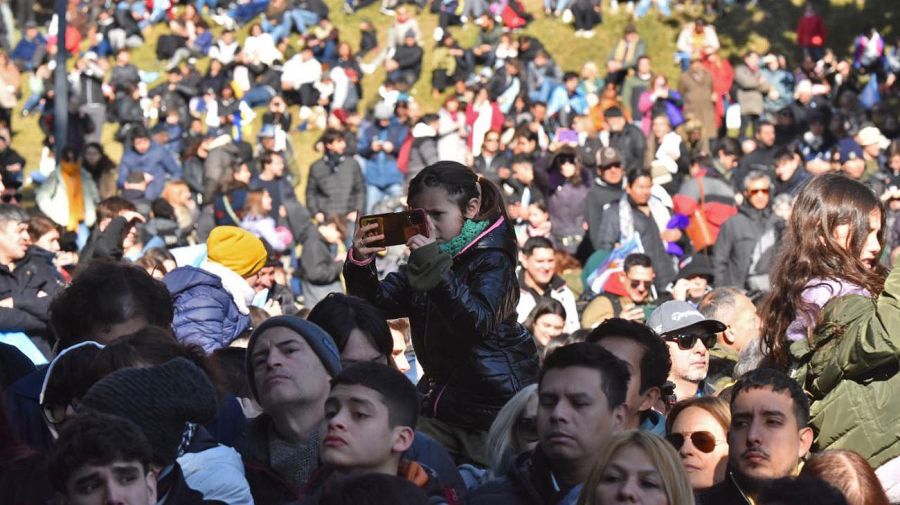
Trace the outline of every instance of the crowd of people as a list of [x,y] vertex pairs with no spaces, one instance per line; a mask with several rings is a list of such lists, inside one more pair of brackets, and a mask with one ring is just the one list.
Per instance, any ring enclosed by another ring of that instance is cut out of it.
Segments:
[[[726,54],[720,47],[717,19],[767,7],[751,2],[548,0],[534,13],[520,0],[382,1],[379,12],[394,19],[385,34],[363,19],[358,48],[346,43],[323,0],[69,2],[64,45],[69,54],[66,139],[55,138],[58,20],[36,20],[34,1],[0,6],[0,438],[0,503],[9,504],[546,504],[756,504],[877,505],[900,502],[899,408],[900,269],[900,126],[897,113],[900,37],[876,22],[845,48],[831,45],[822,5],[808,1],[797,19],[793,52]],[[593,38],[605,15],[672,18],[684,26],[665,48],[649,47],[635,24],[628,24],[610,51],[576,69],[560,69],[547,42],[518,30],[542,15],[573,26],[575,37]],[[14,126],[33,114],[45,137],[40,161],[27,161],[15,150]],[[386,248],[385,222],[362,217],[410,210],[425,220],[403,230],[407,243]],[[670,54],[682,72],[677,77],[656,71],[649,52]],[[143,44],[155,44],[157,66],[139,69],[130,57]],[[478,31],[470,48],[456,40],[459,24]],[[318,133],[312,149],[295,143],[295,130]],[[352,16],[371,2],[347,0],[338,16]],[[378,89],[363,89],[364,79],[385,69]],[[419,20],[434,14],[435,33],[423,35]],[[124,151],[112,160],[105,128]],[[421,88],[440,109],[425,110]]]

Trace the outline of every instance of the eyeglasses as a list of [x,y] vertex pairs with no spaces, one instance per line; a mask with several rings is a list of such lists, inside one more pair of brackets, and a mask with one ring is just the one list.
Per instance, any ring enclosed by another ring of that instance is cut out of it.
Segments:
[[711,349],[716,343],[717,338],[715,334],[698,334],[686,334],[666,335],[662,336],[664,340],[677,343],[680,350],[691,350],[699,339],[707,349]]
[[699,431],[690,433],[671,433],[665,437],[677,451],[681,450],[687,438],[690,438],[692,445],[704,453],[712,453],[717,445],[725,444],[725,441],[716,439],[714,435],[707,431]]
[[633,289],[638,289],[639,287],[643,287],[648,288],[651,286],[653,281],[645,280],[632,280],[631,279],[630,284]]
[[763,189],[751,189],[747,190],[748,194],[752,196],[759,194],[769,194],[770,192],[770,188],[765,188]]
[[13,193],[4,193],[0,196],[0,200],[4,203],[9,203],[13,201],[20,202],[22,198],[22,193],[17,192]]
[[534,417],[521,417],[516,422],[515,429],[518,436],[524,441],[528,443],[537,442],[539,438],[537,432],[536,421]]

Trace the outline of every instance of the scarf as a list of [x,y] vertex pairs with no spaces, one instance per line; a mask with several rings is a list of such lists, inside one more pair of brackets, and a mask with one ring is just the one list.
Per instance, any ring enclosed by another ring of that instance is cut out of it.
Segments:
[[487,227],[489,223],[489,220],[475,221],[470,219],[466,219],[460,233],[449,241],[440,245],[439,249],[453,258],[464,248],[477,238]]
[[[627,193],[623,193],[619,201],[619,214],[620,234],[619,243],[624,245],[636,232],[634,225],[634,219],[632,205]],[[660,229],[665,229],[665,222],[669,219],[667,210],[663,202],[652,196],[648,203],[650,210],[650,218],[655,221]]]
[[62,162],[60,173],[63,182],[66,189],[66,193],[69,206],[68,222],[65,227],[69,231],[75,231],[78,227],[85,217],[85,206],[80,164],[72,162]]

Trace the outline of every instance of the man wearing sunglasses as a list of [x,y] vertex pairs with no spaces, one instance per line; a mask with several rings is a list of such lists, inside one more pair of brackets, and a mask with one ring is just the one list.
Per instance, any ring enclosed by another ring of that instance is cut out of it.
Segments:
[[713,258],[714,272],[717,287],[731,287],[744,288],[752,261],[754,248],[760,238],[775,225],[777,218],[771,211],[771,199],[770,195],[772,184],[769,175],[761,171],[753,170],[743,179],[744,201],[736,214],[723,223],[716,241]]
[[716,344],[717,334],[727,329],[723,323],[706,318],[687,302],[675,300],[664,303],[652,313],[647,324],[662,337],[668,348],[672,363],[668,380],[675,384],[675,400],[678,401],[699,396],[711,395],[713,391],[706,383],[709,364],[709,350]]

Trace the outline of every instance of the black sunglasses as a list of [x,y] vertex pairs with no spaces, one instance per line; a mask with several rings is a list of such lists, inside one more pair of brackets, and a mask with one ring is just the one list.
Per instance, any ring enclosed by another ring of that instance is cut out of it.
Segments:
[[653,281],[641,280],[632,280],[631,279],[630,284],[633,289],[636,289],[641,286],[644,286],[648,288],[652,285]]
[[22,193],[17,192],[13,193],[6,193],[0,194],[0,200],[4,203],[9,203],[13,201],[20,202],[22,198]]
[[725,441],[717,440],[713,434],[707,431],[699,431],[691,433],[671,433],[665,437],[677,451],[681,450],[687,438],[690,438],[692,445],[704,453],[712,453],[717,445],[726,443]]
[[515,430],[518,435],[524,441],[530,443],[538,441],[538,436],[535,417],[521,417],[516,422]]
[[695,334],[686,334],[664,335],[664,340],[677,343],[680,350],[691,350],[699,339],[707,349],[711,349],[716,343],[717,338],[715,334]]

